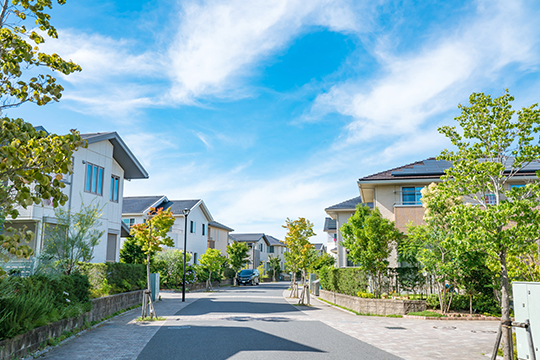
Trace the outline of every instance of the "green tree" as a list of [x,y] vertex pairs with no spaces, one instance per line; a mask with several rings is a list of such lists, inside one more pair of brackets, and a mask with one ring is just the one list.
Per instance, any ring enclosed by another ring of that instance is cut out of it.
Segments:
[[276,278],[278,278],[278,280],[281,273],[281,258],[277,256],[274,256],[270,255],[268,260],[269,264],[270,271],[274,282],[275,280],[276,282]]
[[450,220],[450,214],[454,206],[462,203],[461,197],[450,196],[441,191],[436,184],[432,183],[428,187],[421,190],[422,196],[421,200],[424,208],[424,225],[417,225],[409,224],[407,228],[407,235],[400,240],[398,247],[400,261],[412,264],[418,262],[426,273],[433,277],[434,284],[438,295],[442,313],[449,312],[454,293],[447,290],[453,288],[457,285],[458,273],[458,254],[454,245],[454,236]]
[[[168,249],[157,253],[155,256],[153,262],[151,258],[151,265],[152,271],[160,273],[160,282],[169,288],[172,288],[181,285],[183,273],[183,251],[176,249]],[[191,254],[186,253],[186,262],[191,261]],[[146,258],[142,261],[146,262]]]
[[335,258],[331,255],[327,253],[323,253],[323,254],[317,256],[314,262],[312,267],[314,271],[318,271],[324,267],[331,267],[335,265]]
[[293,272],[293,277],[292,282],[295,282],[296,274],[298,271],[302,271],[302,280],[305,284],[306,273],[311,266],[314,260],[314,246],[309,242],[309,238],[316,235],[313,230],[313,223],[304,218],[301,217],[297,220],[286,219],[286,224],[281,227],[287,228],[287,233],[285,237],[285,243],[287,247],[287,251],[284,255],[286,263],[286,267]]
[[239,242],[235,242],[227,246],[227,250],[228,260],[229,264],[236,274],[241,268],[247,264],[249,257],[248,253],[250,248],[244,243]]
[[45,230],[45,239],[43,251],[44,255],[50,257],[63,272],[67,275],[71,274],[77,267],[80,262],[90,262],[93,258],[93,253],[95,246],[99,244],[101,238],[105,232],[96,229],[100,224],[99,220],[102,208],[97,204],[85,206],[83,203],[80,211],[75,213],[59,208],[55,210],[55,217],[58,223],[53,225],[47,224]]
[[530,249],[530,245],[540,239],[540,213],[538,209],[540,196],[540,185],[538,181],[530,182],[521,188],[511,188],[508,182],[519,172],[532,162],[540,158],[540,147],[537,143],[537,134],[540,129],[540,111],[536,104],[518,111],[512,110],[511,102],[515,99],[507,91],[501,96],[496,98],[480,93],[473,93],[469,99],[469,106],[458,105],[462,114],[455,119],[461,130],[448,126],[441,127],[439,131],[450,139],[457,151],[444,150],[438,159],[451,161],[453,166],[447,170],[440,187],[442,191],[452,196],[463,196],[468,202],[479,206],[456,205],[451,213],[452,230],[455,234],[456,246],[461,251],[481,251],[487,253],[492,269],[499,271],[502,314],[501,318],[503,333],[503,354],[505,359],[512,359],[512,338],[510,324],[510,281],[508,267],[508,259],[512,256],[519,256]]
[[393,246],[399,239],[401,234],[392,221],[383,218],[378,208],[371,210],[363,204],[358,204],[354,215],[350,217],[347,223],[343,224],[340,230],[343,237],[342,245],[348,250],[348,257],[361,268],[371,275],[374,285],[374,292],[376,296],[380,296],[383,276],[385,275],[388,265],[388,258],[391,252]]
[[[60,99],[63,89],[50,74],[33,76],[25,76],[24,70],[31,70],[38,66],[42,69],[58,71],[66,76],[82,68],[70,61],[65,61],[56,54],[49,55],[39,51],[39,45],[44,42],[46,37],[57,38],[57,32],[50,22],[50,15],[45,12],[52,7],[53,2],[49,0],[0,0],[0,66],[1,70],[0,93],[0,183],[4,185],[0,187],[0,218],[10,217],[14,219],[18,216],[17,205],[26,208],[30,205],[41,203],[42,199],[52,199],[54,208],[66,202],[67,196],[61,192],[65,185],[61,181],[62,175],[71,173],[71,158],[73,151],[83,144],[77,131],[73,130],[66,136],[48,135],[42,131],[36,131],[32,125],[20,119],[13,119],[3,116],[5,109],[27,102],[43,105]],[[18,257],[28,258],[34,252],[24,243],[31,240],[33,233],[8,228],[0,237],[0,243],[7,252]],[[0,251],[0,260],[9,261],[8,255]],[[27,31],[26,25],[29,21],[32,28],[38,25],[35,30]],[[63,5],[66,0],[57,0],[58,4]]]
[[143,250],[147,257],[146,261],[147,267],[147,292],[143,298],[143,302],[142,317],[157,317],[151,298],[148,294],[150,294],[150,263],[151,253],[161,251],[163,246],[174,246],[174,241],[167,234],[174,223],[174,216],[169,208],[165,211],[161,208],[157,209],[151,208],[147,215],[148,217],[144,223],[132,225],[130,234],[134,237]]
[[[142,246],[138,244],[137,240],[133,237],[128,237],[124,242],[120,250],[119,259],[121,263],[136,264],[146,264],[147,257],[145,253],[142,249]],[[155,254],[156,253],[152,252],[150,258],[151,264],[153,259]]]
[[208,270],[209,274],[208,278],[206,282],[206,286],[207,290],[212,289],[211,280],[212,272],[217,273],[221,269],[222,265],[226,262],[226,258],[222,255],[220,250],[208,248],[201,256],[200,260],[200,264]]

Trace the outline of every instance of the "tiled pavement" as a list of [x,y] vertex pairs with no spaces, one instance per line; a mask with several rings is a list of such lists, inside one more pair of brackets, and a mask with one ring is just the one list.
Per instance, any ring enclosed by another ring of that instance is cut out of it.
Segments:
[[[495,340],[498,325],[498,321],[432,320],[410,319],[366,316],[360,316],[329,305],[312,297],[312,306],[322,311],[302,311],[314,320],[318,320],[346,334],[407,360],[433,360],[437,359],[482,360],[489,359]],[[292,304],[297,303],[297,299],[285,298]],[[288,295],[289,291],[285,291],[284,297]],[[297,307],[301,312],[303,307]]]
[[[189,320],[271,321],[320,321],[346,334],[407,360],[429,360],[442,359],[483,360],[490,359],[486,355],[491,353],[498,325],[496,321],[445,321],[359,316],[331,306],[315,299],[311,300],[313,307],[307,311],[299,307],[295,307],[303,313],[290,313],[277,315],[267,314],[212,314],[184,317],[175,314],[184,307],[204,297],[216,296],[216,293],[190,293],[185,303],[180,303],[181,293],[161,293],[164,300],[156,304],[157,315],[167,317],[167,322],[156,322],[142,323],[134,321],[140,314],[140,308],[130,311],[107,322],[43,354],[40,358],[65,360],[72,359],[83,360],[111,359],[120,360],[135,359],[164,323],[169,326]],[[291,304],[298,300],[286,298]],[[226,289],[222,295],[226,296]]]
[[[127,312],[104,323],[96,328],[86,332],[60,346],[54,348],[42,355],[39,359],[78,360],[101,360],[105,359],[118,360],[135,359],[145,346],[164,323],[163,321],[142,323],[135,320],[140,316],[141,309],[138,308]],[[173,315],[184,307],[196,301],[202,297],[208,296],[208,293],[190,293],[185,303],[180,303],[181,294],[177,293],[163,292],[161,294],[163,300],[155,304],[156,313],[161,317],[167,317]]]

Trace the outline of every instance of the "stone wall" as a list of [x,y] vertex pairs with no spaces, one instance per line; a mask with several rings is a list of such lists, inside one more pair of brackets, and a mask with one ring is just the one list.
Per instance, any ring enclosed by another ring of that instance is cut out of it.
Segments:
[[142,298],[143,290],[139,290],[100,298],[91,300],[92,306],[92,310],[77,318],[64,319],[42,327],[36,328],[27,333],[19,335],[14,338],[0,341],[0,360],[22,357],[32,352],[36,351],[43,345],[47,344],[48,339],[61,336],[63,332],[82,327],[86,322],[99,321],[119,311],[142,303]]
[[394,314],[399,315],[405,315],[411,312],[418,312],[426,310],[426,302],[423,300],[404,300],[382,299],[369,299],[340,294],[324,290],[320,290],[319,294],[319,298],[340,306],[350,309],[363,314],[390,315]]
[[[206,282],[197,282],[199,283],[188,284],[187,287],[190,291],[202,290],[206,290]],[[225,279],[220,282],[216,281],[212,281],[212,287],[214,287],[227,286],[232,285],[232,279]]]

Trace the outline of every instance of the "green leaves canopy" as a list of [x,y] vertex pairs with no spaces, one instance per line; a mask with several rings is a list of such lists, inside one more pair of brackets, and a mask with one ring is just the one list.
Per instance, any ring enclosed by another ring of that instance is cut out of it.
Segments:
[[236,242],[231,244],[227,246],[228,261],[231,267],[237,272],[247,263],[249,258],[248,254],[249,248],[245,243]]
[[296,220],[286,219],[286,224],[282,226],[287,229],[287,233],[285,237],[285,243],[287,247],[287,251],[284,255],[286,262],[286,267],[294,273],[301,269],[304,275],[311,267],[316,258],[316,253],[313,244],[309,243],[309,238],[316,235],[313,230],[313,223],[304,218],[301,217]]

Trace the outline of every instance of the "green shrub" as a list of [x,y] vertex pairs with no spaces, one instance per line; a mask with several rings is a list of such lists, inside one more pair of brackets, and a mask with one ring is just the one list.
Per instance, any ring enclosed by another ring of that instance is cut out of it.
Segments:
[[235,278],[236,274],[236,273],[233,268],[228,267],[224,269],[223,276],[228,279],[232,279]]
[[[195,273],[197,282],[204,282],[208,280],[209,272],[206,268],[200,265],[195,265],[194,268]],[[217,272],[212,272],[212,276],[211,281],[220,281],[223,279],[221,274]]]
[[70,275],[36,275],[24,278],[16,277],[9,277],[0,281],[0,339],[9,338],[28,331],[36,327],[65,318],[79,316],[91,309],[91,304],[89,300],[89,282],[86,276],[78,274]]
[[80,273],[87,276],[90,284],[90,293],[92,298],[94,298],[121,293],[131,291],[140,290],[146,288],[146,266],[141,264],[111,263],[85,263],[80,265]]
[[[473,312],[480,314],[500,314],[501,312],[500,307],[493,295],[480,294],[473,296]],[[469,295],[464,295],[454,294],[450,308],[451,310],[463,312],[469,312],[470,304],[470,300]],[[426,301],[427,305],[435,309],[440,307],[439,299],[436,293],[428,296]]]
[[357,294],[358,297],[363,298],[374,298],[375,296],[374,294],[366,292],[358,291]]
[[344,268],[324,267],[319,270],[319,275],[321,287],[326,290],[353,296],[356,296],[358,292],[367,292],[368,282],[367,276],[363,271],[358,268]]

